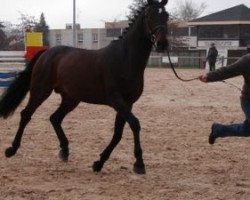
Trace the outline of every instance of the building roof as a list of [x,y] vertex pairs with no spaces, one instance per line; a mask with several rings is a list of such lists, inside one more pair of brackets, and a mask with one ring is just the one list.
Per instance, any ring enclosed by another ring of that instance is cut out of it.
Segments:
[[190,23],[194,22],[217,22],[234,21],[240,22],[243,21],[249,21],[250,23],[250,8],[249,8],[243,4],[241,4],[234,7],[229,8],[218,12],[195,19],[191,21],[190,22]]

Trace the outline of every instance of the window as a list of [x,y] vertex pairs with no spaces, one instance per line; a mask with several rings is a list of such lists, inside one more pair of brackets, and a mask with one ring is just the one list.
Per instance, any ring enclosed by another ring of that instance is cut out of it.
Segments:
[[245,38],[249,39],[250,37],[250,25],[246,25],[248,24],[244,25],[241,25],[240,27],[240,31],[241,37],[245,39]]
[[93,33],[92,35],[92,39],[93,43],[97,43],[98,41],[98,34],[97,33]]
[[73,25],[71,24],[67,24],[66,27],[67,30],[72,30],[73,29]]
[[62,38],[61,34],[56,34],[55,38],[56,36],[56,45],[61,45]]
[[239,37],[239,26],[237,25],[208,25],[206,26],[200,26],[199,29],[198,34],[200,39],[238,39]]
[[83,41],[83,33],[78,33],[77,35],[77,39],[78,43],[81,43],[82,45]]
[[239,34],[240,30],[239,25],[224,25],[223,28],[223,38],[226,39],[238,39],[240,34],[240,32]]
[[217,26],[210,25],[206,26],[200,26],[198,30],[198,34],[200,39],[215,39],[222,38],[223,30],[222,26]]

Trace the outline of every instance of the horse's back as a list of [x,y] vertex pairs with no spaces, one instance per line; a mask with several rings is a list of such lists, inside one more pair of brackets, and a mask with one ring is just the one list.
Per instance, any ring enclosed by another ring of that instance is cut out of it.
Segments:
[[126,68],[121,65],[127,65],[120,48],[114,47],[114,43],[113,45],[99,50],[89,50],[63,46],[53,47],[43,54],[34,68],[32,81],[33,85],[38,85],[48,90],[54,89],[57,92],[75,99],[79,101],[82,101],[90,103],[103,104],[108,104],[108,99],[111,94],[115,92],[120,93],[125,100],[129,102],[135,102],[141,94],[143,89],[143,77],[138,77],[131,79],[127,79],[123,72]]
[[50,49],[46,52],[44,54],[35,66],[33,70],[33,76],[32,81],[33,85],[38,85],[38,78],[40,83],[44,87],[49,84],[49,87],[55,89],[56,92],[66,95],[79,101],[83,101],[91,103],[105,103],[105,95],[104,93],[105,89],[103,88],[102,67],[96,65],[96,60],[98,53],[98,51],[87,50],[64,46],[58,46]]

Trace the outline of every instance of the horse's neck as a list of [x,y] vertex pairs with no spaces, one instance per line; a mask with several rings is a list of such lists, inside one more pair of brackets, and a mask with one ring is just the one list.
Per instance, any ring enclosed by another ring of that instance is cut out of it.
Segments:
[[133,73],[143,72],[146,66],[152,47],[152,42],[151,42],[149,37],[145,32],[144,24],[143,20],[143,16],[140,16],[139,18],[131,28],[124,39],[125,39],[126,48],[128,53],[129,68],[135,72]]

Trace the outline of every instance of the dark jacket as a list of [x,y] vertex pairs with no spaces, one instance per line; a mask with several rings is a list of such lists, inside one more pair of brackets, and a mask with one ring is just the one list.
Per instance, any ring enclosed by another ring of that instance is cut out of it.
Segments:
[[250,54],[247,54],[243,56],[238,60],[232,64],[228,66],[224,67],[222,67],[214,71],[208,73],[207,76],[207,82],[211,82],[220,81],[230,78],[235,77],[239,75],[242,75],[244,79],[244,83],[242,91],[242,97],[246,98],[250,100]]
[[210,47],[208,53],[207,57],[207,61],[212,62],[214,62],[215,64],[218,54],[218,52],[216,48],[214,47]]
[[250,46],[248,47],[247,48],[247,53],[250,53]]

